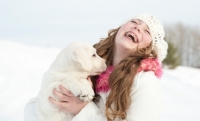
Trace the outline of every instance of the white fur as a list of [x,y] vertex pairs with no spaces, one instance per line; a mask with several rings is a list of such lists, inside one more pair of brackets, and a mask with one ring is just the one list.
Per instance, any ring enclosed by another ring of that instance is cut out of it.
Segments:
[[62,112],[47,99],[51,96],[55,99],[57,98],[52,94],[53,88],[58,88],[59,85],[63,85],[66,89],[70,90],[75,96],[80,96],[80,97],[83,101],[87,101],[92,100],[93,96],[94,96],[94,92],[91,86],[87,80],[85,79],[90,75],[96,75],[105,70],[106,68],[105,60],[101,58],[96,54],[96,50],[93,47],[86,43],[79,42],[75,42],[70,44],[59,53],[55,60],[52,64],[48,71],[44,74],[43,81],[41,87],[41,89],[38,95],[38,100],[36,110],[38,116],[40,120],[41,121],[70,121],[73,116],[72,114],[66,114]]

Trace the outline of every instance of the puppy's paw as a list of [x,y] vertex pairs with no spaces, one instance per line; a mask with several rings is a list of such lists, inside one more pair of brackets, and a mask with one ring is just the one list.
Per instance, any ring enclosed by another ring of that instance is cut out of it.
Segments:
[[[82,100],[84,101],[88,101],[92,100],[94,96],[94,92],[92,88],[90,87],[86,88],[85,89],[81,91],[80,95],[76,96],[78,97]],[[83,84],[83,86],[84,86],[84,85]],[[89,89],[90,88],[92,89]]]
[[87,81],[89,80],[83,79],[81,80],[80,81],[80,82],[82,86],[82,91],[80,95],[77,97],[80,97],[81,100],[86,101],[92,100],[94,96],[94,92],[93,88],[92,88],[90,83]]
[[[94,92],[91,86],[87,84],[83,83],[82,84],[79,80],[78,82],[71,82],[70,84],[68,83],[69,88],[68,88],[73,94],[81,99],[81,100],[86,101],[92,100],[94,96]],[[86,81],[88,80],[84,80],[82,81]]]

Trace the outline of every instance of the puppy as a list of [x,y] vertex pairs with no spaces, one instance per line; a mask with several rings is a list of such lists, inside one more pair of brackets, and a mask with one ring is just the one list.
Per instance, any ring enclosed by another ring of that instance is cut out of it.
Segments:
[[91,75],[95,75],[99,74],[104,71],[105,71],[106,67],[105,60],[101,58],[96,54],[96,50],[93,47],[86,43],[80,42],[74,42],[70,44],[59,53],[47,72],[44,74],[41,89],[38,95],[38,99],[36,107],[36,112],[40,121],[70,121],[73,117],[73,115],[64,113],[51,103],[48,99],[51,95],[55,100],[56,98],[52,93],[53,89],[56,88],[59,90],[58,87],[59,85],[63,85],[66,89],[70,90],[74,95],[80,97],[81,100],[86,101],[92,100],[94,95],[94,91],[89,83],[86,78]]

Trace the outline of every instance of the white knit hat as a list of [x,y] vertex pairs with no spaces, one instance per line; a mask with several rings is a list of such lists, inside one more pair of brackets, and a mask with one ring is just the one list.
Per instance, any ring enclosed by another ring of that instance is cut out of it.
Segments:
[[167,54],[168,45],[166,41],[165,43],[164,36],[165,38],[165,34],[163,26],[158,19],[157,19],[153,16],[149,14],[140,14],[142,15],[138,15],[132,18],[137,19],[144,21],[148,26],[149,27],[152,39],[153,48],[152,49],[156,50],[158,55],[158,59],[159,61],[163,61],[165,58]]

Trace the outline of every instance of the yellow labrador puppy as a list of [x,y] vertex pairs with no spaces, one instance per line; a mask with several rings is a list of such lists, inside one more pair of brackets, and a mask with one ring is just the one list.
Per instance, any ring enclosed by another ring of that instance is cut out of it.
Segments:
[[73,116],[72,114],[66,114],[62,112],[50,102],[49,101],[48,99],[50,96],[55,98],[55,97],[52,92],[54,88],[58,88],[59,85],[63,85],[66,89],[70,90],[75,96],[79,96],[81,100],[86,101],[92,100],[94,95],[94,92],[90,84],[86,79],[89,75],[95,75],[99,74],[104,71],[105,71],[106,67],[105,60],[99,57],[96,53],[96,49],[94,48],[90,45],[86,43],[80,42],[74,42],[70,44],[59,53],[47,72],[44,74],[43,81],[41,87],[41,89],[38,95],[38,100],[36,110],[38,116],[40,120],[41,121],[70,121]]

